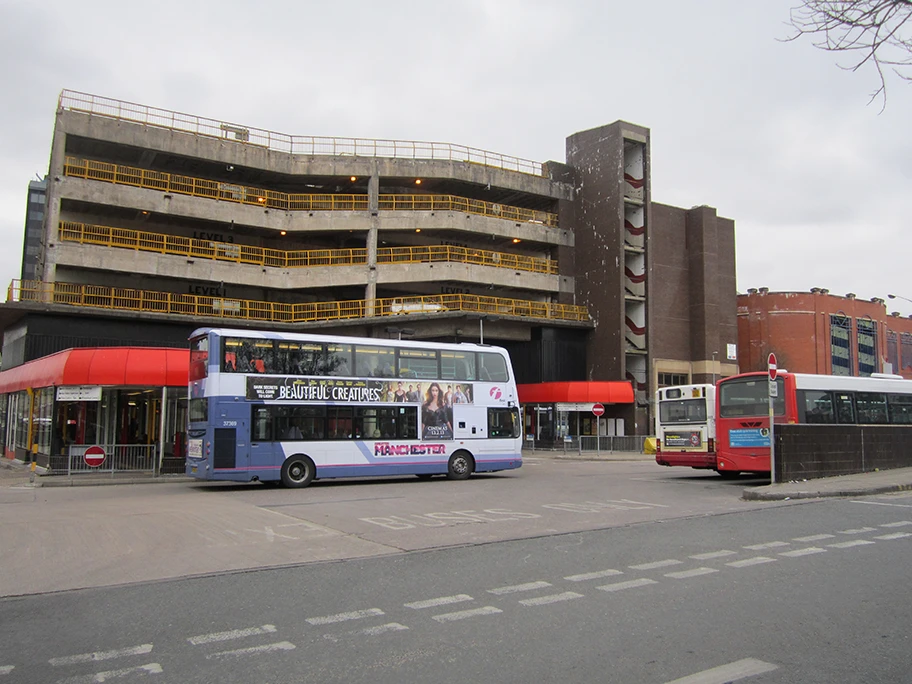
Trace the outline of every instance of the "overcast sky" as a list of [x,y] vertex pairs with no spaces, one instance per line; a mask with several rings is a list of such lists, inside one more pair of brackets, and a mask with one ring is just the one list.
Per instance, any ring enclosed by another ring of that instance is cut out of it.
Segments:
[[[815,49],[807,40],[787,43],[789,10],[799,0],[660,0],[633,2],[610,0],[460,0],[312,2],[308,0],[198,1],[0,0],[0,76],[3,96],[0,166],[0,286],[19,277],[27,184],[47,172],[56,103],[63,88],[290,134],[451,142],[538,161],[565,160],[565,139],[572,133],[622,119],[652,129],[652,200],[678,206],[710,205],[736,222],[738,291],[765,286],[774,291],[806,291],[815,286],[868,299],[893,293],[912,300],[912,187],[912,85],[890,78],[886,110],[867,101],[879,82],[872,70],[851,73],[838,68],[838,56]],[[888,300],[888,310],[912,315],[912,302]]]

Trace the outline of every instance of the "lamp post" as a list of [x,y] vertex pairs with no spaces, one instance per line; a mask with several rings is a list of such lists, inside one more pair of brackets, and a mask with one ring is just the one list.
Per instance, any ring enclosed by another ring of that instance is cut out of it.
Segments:
[[716,357],[718,354],[717,350],[712,353],[712,384],[715,385],[716,381]]
[[893,294],[887,294],[888,299],[901,299],[906,301],[912,303],[912,299],[911,299],[901,296]]

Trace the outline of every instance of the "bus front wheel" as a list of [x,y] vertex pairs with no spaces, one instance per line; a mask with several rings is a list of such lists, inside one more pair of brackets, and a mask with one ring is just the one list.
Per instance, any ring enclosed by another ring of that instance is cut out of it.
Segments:
[[448,464],[447,478],[453,480],[465,480],[471,475],[475,468],[474,460],[468,452],[462,451],[458,451],[450,457]]
[[314,478],[315,472],[315,467],[313,463],[307,456],[300,455],[296,455],[287,459],[282,467],[281,476],[282,481],[285,486],[291,488],[300,488],[307,487]]

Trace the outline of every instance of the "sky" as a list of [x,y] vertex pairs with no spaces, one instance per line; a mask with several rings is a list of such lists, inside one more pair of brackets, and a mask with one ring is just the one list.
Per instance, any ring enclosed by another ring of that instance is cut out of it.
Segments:
[[460,0],[314,2],[310,0],[180,0],[134,3],[121,0],[0,0],[0,122],[0,241],[0,287],[19,277],[28,182],[47,173],[56,104],[61,91],[67,89],[288,134],[447,142],[541,162],[565,160],[565,139],[575,132],[622,120],[651,129],[652,201],[683,207],[709,205],[736,222],[737,290],[808,291],[813,287],[887,300],[887,311],[912,314],[912,249],[909,226],[912,215],[912,84],[890,75],[886,101],[868,102],[879,82],[873,69],[846,71],[844,58],[815,48],[808,38],[790,42],[789,12],[800,0],[649,0],[635,3],[616,0]]

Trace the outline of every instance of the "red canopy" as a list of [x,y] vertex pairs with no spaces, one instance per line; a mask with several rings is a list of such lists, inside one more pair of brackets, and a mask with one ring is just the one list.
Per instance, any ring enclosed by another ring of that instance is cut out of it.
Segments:
[[634,393],[631,383],[626,381],[581,381],[577,382],[553,382],[533,384],[521,384],[517,387],[520,404],[541,403],[556,403],[560,402],[617,404],[634,402]]
[[21,365],[0,373],[0,394],[31,388],[86,385],[168,387],[188,387],[189,349],[142,347],[105,347],[68,349]]

